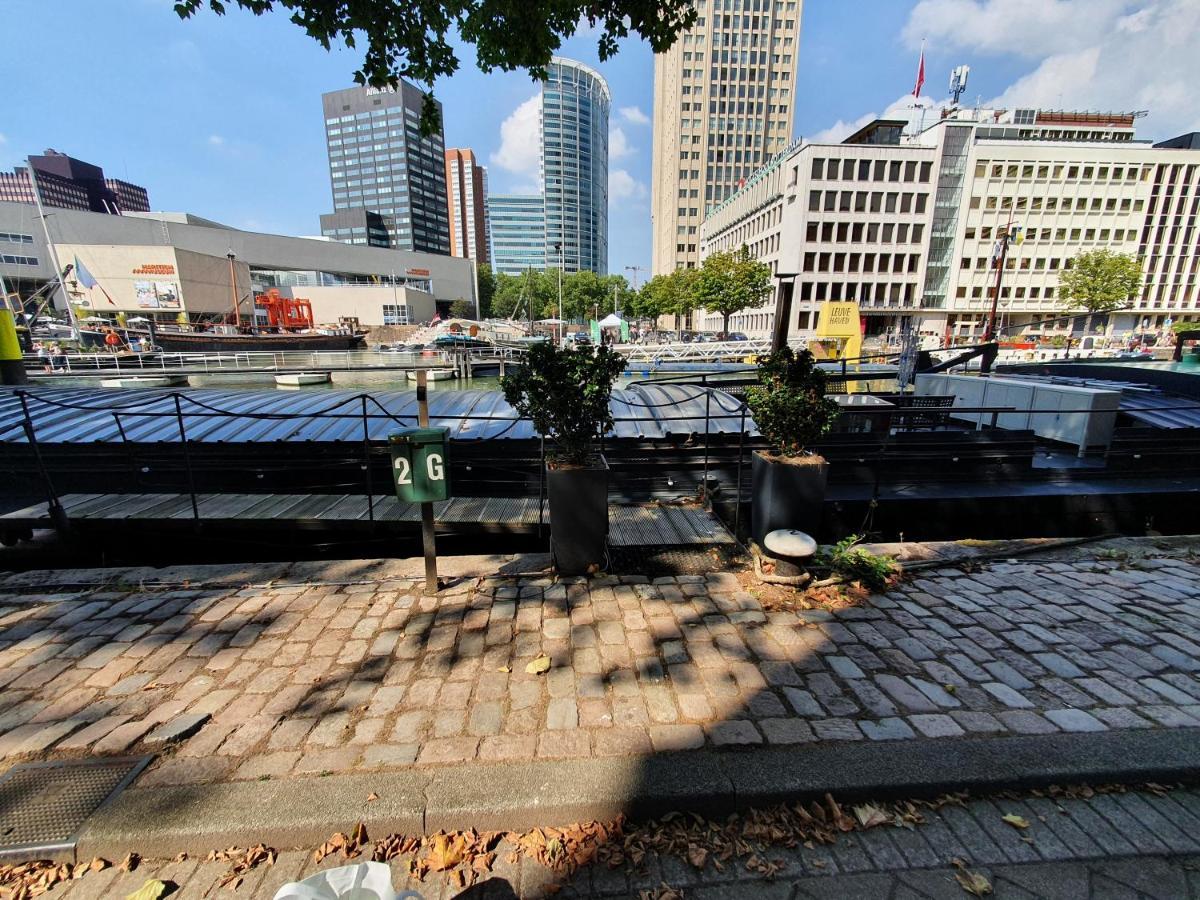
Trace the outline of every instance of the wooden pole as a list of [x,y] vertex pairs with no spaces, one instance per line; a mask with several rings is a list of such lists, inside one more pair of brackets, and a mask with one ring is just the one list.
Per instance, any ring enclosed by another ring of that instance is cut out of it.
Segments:
[[237,289],[235,263],[235,255],[231,250],[227,255],[229,262],[232,298],[235,317],[235,325],[240,332],[241,321],[240,312],[240,302],[238,296]]
[[[425,566],[425,595],[434,597],[438,592],[438,583],[433,502],[426,501],[421,503],[422,541]],[[429,418],[427,392],[427,371],[419,367],[417,374],[418,423],[421,428],[429,428]]]

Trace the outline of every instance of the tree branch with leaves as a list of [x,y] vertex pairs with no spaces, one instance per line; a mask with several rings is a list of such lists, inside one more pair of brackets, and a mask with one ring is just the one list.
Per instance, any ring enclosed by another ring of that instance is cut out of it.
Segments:
[[729,334],[729,317],[735,313],[763,306],[770,298],[772,291],[770,267],[754,258],[743,244],[739,249],[713,253],[704,259],[694,286],[692,298],[696,306],[723,315],[722,333]]
[[404,78],[426,87],[421,120],[423,133],[431,134],[441,129],[440,112],[433,95],[433,82],[458,70],[460,62],[452,42],[455,37],[475,47],[477,66],[484,72],[526,69],[536,80],[545,80],[549,63],[564,41],[583,27],[599,30],[598,55],[603,62],[618,53],[620,39],[636,34],[646,40],[655,53],[666,51],[698,15],[690,0],[449,0],[177,0],[174,11],[185,20],[205,8],[221,16],[235,6],[261,16],[279,9],[290,14],[290,20],[328,51],[338,41],[353,50],[363,38],[367,47],[362,64],[352,77],[359,84],[385,88]]

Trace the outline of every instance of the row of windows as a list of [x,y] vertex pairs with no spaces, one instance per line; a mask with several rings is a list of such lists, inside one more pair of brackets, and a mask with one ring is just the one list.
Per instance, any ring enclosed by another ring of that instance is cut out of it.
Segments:
[[1144,200],[1127,198],[1075,197],[1040,196],[1026,197],[990,197],[971,196],[969,203],[969,209],[1029,211],[1085,211],[1110,213],[1135,211],[1141,212],[1145,205]]
[[[1092,241],[1097,239],[1097,229],[1035,228],[1027,228],[1022,233],[1023,242],[1027,243],[1037,241],[1064,241],[1069,240],[1073,242],[1084,240]],[[1137,239],[1136,229],[1098,229],[1099,239],[1119,241],[1132,241]],[[977,237],[982,240],[990,240],[993,236],[993,227],[984,226],[977,229],[973,227],[966,228],[964,236],[968,241]],[[999,235],[1001,228],[997,228],[995,234]]]
[[[1033,299],[1052,300],[1055,296],[1055,288],[1035,286],[1030,287],[1018,286],[1016,288],[1001,286],[1001,298]],[[979,300],[985,296],[985,289],[981,286],[970,287],[970,298]],[[963,299],[967,297],[967,286],[959,286],[956,290],[956,298]],[[988,289],[986,294],[987,298],[992,295],[992,290]]]
[[1144,180],[1149,178],[1152,167],[1069,164],[994,163],[984,160],[976,163],[975,178],[989,177],[993,179],[1012,178],[1048,180],[1123,181],[1136,181],[1140,178]]
[[383,325],[406,325],[410,322],[408,306],[403,304],[382,304]]
[[809,222],[806,226],[806,240],[810,242],[839,243],[921,243],[923,237],[924,223],[857,223]]
[[928,193],[847,191],[823,191],[815,190],[809,192],[809,211],[819,211],[909,213],[923,214],[927,207]]
[[[1015,258],[1007,255],[1005,262],[1005,269],[1011,271],[1057,271],[1061,269],[1069,269],[1073,267],[1074,257],[1025,257]],[[977,270],[994,270],[995,266],[991,264],[990,257],[981,256],[974,258],[974,266],[972,258],[963,256],[960,260],[960,269],[969,270],[973,268]]]
[[919,270],[920,254],[916,253],[872,253],[806,252],[803,257],[802,272],[872,272],[915,273]]
[[894,305],[911,305],[916,295],[916,284],[909,282],[817,282],[803,281],[800,285],[800,301],[851,301],[883,303]]
[[29,256],[4,254],[0,256],[0,261],[6,264],[15,265],[37,266],[39,262],[38,258]]
[[[836,159],[814,158],[811,164],[811,179],[816,180],[874,181],[882,182],[927,183],[931,180],[932,161],[868,159]],[[798,167],[793,167],[792,185],[796,183],[798,175]]]
[[29,234],[19,233],[0,232],[0,241],[4,241],[14,243],[25,243],[29,244],[33,243],[33,236]]

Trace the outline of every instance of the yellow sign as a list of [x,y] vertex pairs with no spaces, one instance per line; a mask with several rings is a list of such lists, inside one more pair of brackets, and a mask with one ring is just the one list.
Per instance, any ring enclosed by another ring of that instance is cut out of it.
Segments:
[[840,302],[824,301],[819,306],[815,337],[819,339],[839,339],[840,344],[838,358],[847,358],[852,359],[861,356],[862,335],[860,321],[859,305],[854,302]]

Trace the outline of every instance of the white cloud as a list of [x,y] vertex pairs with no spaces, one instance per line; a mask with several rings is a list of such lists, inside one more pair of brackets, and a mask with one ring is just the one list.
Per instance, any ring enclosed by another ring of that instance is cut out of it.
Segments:
[[645,184],[636,180],[626,169],[611,169],[609,175],[609,192],[610,200],[641,200],[647,198],[648,190]]
[[621,107],[619,110],[619,114],[622,119],[630,124],[641,125],[646,125],[650,123],[649,117],[636,104],[635,106]]
[[7,143],[7,138],[5,134],[1,133],[0,134],[0,145]]
[[1017,106],[1104,110],[1149,110],[1148,118],[1137,123],[1140,137],[1163,138],[1200,128],[1200,114],[1191,85],[1195,47],[1200,38],[1200,4],[1192,0],[938,0],[921,0],[912,12],[903,33],[910,45],[926,35],[939,50],[975,51],[988,54],[1017,53],[1030,59],[1032,67],[988,104],[1008,108]]
[[208,137],[208,145],[216,147],[220,147],[225,144],[225,140],[221,135],[213,134]]
[[540,93],[536,93],[519,105],[502,123],[500,129],[500,148],[489,156],[491,164],[512,173],[529,177],[537,176],[540,164]]
[[619,127],[610,128],[609,143],[609,160],[618,160],[633,154],[635,149],[629,142],[623,130]]
[[912,122],[918,119],[921,108],[930,108],[934,104],[928,97],[921,97],[918,101],[910,94],[906,94],[896,100],[881,113],[870,112],[851,121],[839,120],[829,127],[804,138],[807,143],[838,143],[875,119],[880,118],[906,119]]

